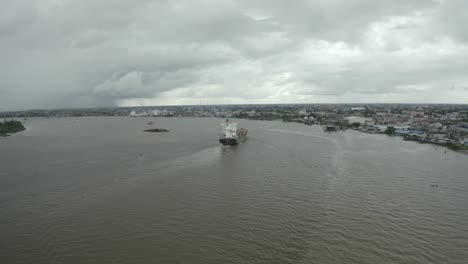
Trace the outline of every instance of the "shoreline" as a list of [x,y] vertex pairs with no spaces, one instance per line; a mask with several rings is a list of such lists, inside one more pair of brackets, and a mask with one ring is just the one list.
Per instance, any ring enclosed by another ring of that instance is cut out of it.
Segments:
[[[332,131],[323,131],[326,132],[336,132],[341,130],[344,131],[348,130],[348,129],[356,131],[367,134],[383,135],[395,137],[402,137],[402,141],[413,141],[417,142],[421,144],[429,144],[441,146],[461,154],[468,155],[468,146],[462,146],[454,145],[451,147],[446,143],[441,143],[435,142],[428,140],[405,140],[403,136],[392,134],[394,135],[387,135],[383,132],[372,132],[361,129],[354,127],[348,126],[344,129],[340,128],[340,129]],[[284,123],[297,123],[306,125],[311,126],[315,125],[320,126],[325,126],[320,124],[310,124],[312,123],[292,119],[286,121],[282,119],[254,119],[248,118],[236,117],[234,118],[256,121],[281,121]]]
[[373,134],[384,135],[394,137],[402,137],[402,140],[405,141],[411,141],[416,142],[420,144],[428,144],[435,145],[439,146],[444,147],[451,150],[455,152],[461,153],[467,155],[468,155],[468,147],[464,147],[467,149],[460,149],[452,148],[446,143],[441,143],[435,142],[428,140],[420,139],[422,140],[410,139],[404,139],[406,138],[398,135],[386,135],[385,133],[371,132],[366,131],[354,128],[349,128],[352,130],[357,131],[363,133],[369,134]]

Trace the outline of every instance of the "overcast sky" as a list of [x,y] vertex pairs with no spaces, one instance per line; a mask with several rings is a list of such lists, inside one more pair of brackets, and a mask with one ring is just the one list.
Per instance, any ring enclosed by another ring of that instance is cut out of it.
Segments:
[[466,0],[397,0],[387,1],[365,0],[200,0],[0,0],[0,111],[37,108],[191,104],[251,103],[334,103],[363,102],[468,103],[468,6]]

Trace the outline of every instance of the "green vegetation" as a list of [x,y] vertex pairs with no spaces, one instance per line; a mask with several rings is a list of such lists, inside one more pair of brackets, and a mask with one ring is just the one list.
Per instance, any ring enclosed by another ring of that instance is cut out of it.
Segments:
[[376,114],[376,111],[370,110],[366,108],[366,109],[363,113],[364,117],[371,117]]
[[447,143],[447,145],[446,145],[449,149],[456,150],[468,150],[468,146],[465,146],[453,143]]
[[385,129],[385,134],[390,135],[394,135],[396,130],[395,128],[390,126],[391,127],[387,127],[386,131]]
[[25,130],[25,128],[21,122],[20,121],[16,121],[12,119],[13,120],[8,121],[0,122],[0,136],[7,136],[8,134],[15,133]]

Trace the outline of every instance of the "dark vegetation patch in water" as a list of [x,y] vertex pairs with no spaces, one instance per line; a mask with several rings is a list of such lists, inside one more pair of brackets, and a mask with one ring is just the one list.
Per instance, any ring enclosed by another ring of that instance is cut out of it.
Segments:
[[12,133],[16,133],[25,130],[25,128],[21,122],[11,119],[13,120],[0,122],[0,136],[7,136]]

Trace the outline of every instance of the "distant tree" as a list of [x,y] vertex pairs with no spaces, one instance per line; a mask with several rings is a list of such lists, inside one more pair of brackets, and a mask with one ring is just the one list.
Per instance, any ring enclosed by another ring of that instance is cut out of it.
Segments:
[[356,128],[358,128],[362,125],[358,122],[354,122],[350,124],[350,126]]
[[390,135],[394,135],[396,130],[395,128],[390,126],[391,127],[387,127],[386,131],[385,129],[385,134]]
[[456,144],[449,142],[451,143],[447,143],[446,146],[450,149],[455,150],[459,150],[463,149],[463,147]]
[[363,113],[364,116],[367,117],[371,117],[376,114],[376,112],[372,110],[366,109]]

